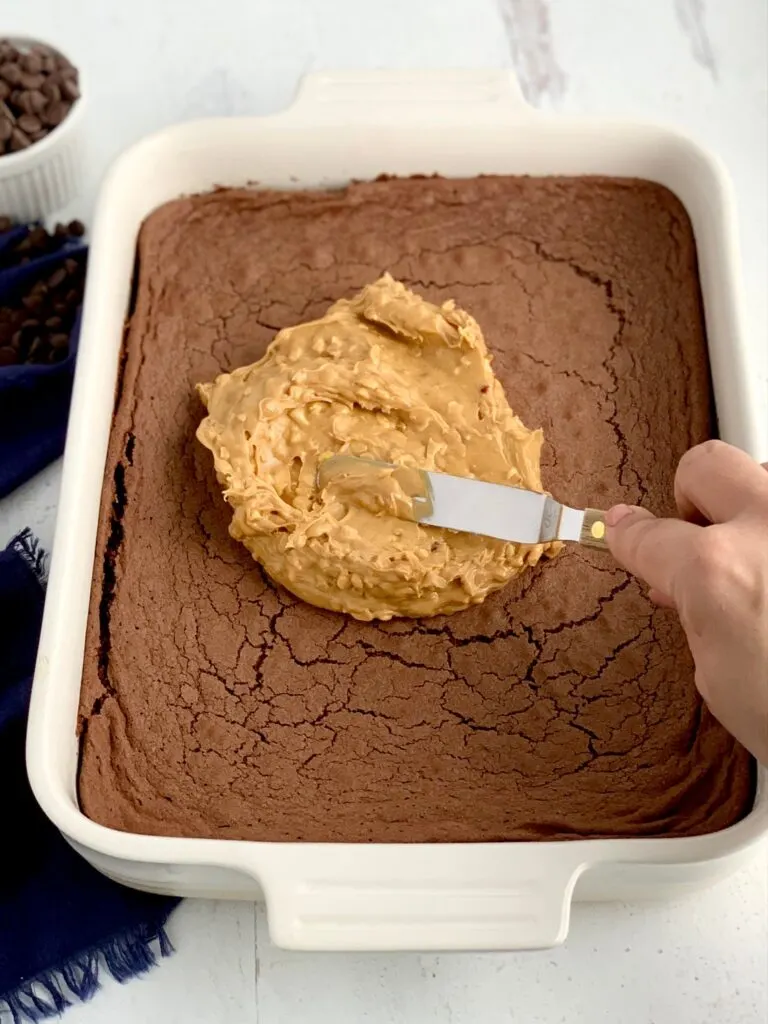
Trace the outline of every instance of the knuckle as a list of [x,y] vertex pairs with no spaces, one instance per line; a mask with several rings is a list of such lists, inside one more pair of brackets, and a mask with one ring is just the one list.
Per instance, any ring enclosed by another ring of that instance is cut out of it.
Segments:
[[702,457],[709,457],[730,450],[730,446],[725,442],[719,439],[708,439],[695,447],[693,451],[699,451]]
[[718,439],[711,439],[701,443],[690,449],[681,457],[678,467],[678,475],[684,476],[690,471],[698,469],[704,461],[719,457],[730,448],[726,443]]

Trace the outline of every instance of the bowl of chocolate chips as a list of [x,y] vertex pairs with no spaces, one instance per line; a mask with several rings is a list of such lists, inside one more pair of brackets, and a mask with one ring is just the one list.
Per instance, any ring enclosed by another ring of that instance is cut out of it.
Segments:
[[20,221],[38,220],[67,205],[78,194],[82,175],[82,131],[84,104],[82,75],[68,57],[55,47],[43,41],[21,36],[4,36],[0,32],[0,209]]

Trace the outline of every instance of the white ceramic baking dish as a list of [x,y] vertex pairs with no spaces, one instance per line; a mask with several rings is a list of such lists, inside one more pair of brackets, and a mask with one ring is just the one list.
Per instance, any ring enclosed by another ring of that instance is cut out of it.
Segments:
[[100,496],[138,228],[146,215],[164,201],[218,184],[293,187],[329,186],[386,173],[472,176],[478,173],[639,176],[669,186],[687,206],[696,233],[721,436],[755,453],[762,437],[743,333],[734,208],[729,182],[719,162],[673,131],[638,123],[553,117],[527,108],[509,73],[378,73],[311,76],[305,80],[291,109],[267,118],[217,120],[174,127],[142,141],[119,159],[104,183],[94,228],[85,309],[45,616],[32,698],[27,753],[29,776],[40,805],[73,846],[98,869],[129,886],[167,894],[249,899],[265,896],[272,939],[282,947],[310,949],[511,949],[549,947],[565,939],[572,900],[666,898],[705,886],[738,868],[768,826],[768,803],[763,772],[752,812],[734,827],[704,837],[525,843],[418,845],[293,844],[154,837],[109,830],[84,817],[76,801],[77,744],[75,729]]

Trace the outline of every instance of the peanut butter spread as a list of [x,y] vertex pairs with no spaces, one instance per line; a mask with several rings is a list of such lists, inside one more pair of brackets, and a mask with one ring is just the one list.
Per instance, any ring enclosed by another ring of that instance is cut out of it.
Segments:
[[554,554],[559,545],[524,546],[419,525],[396,514],[409,499],[397,474],[372,472],[359,479],[338,478],[318,488],[317,469],[324,456],[341,453],[541,490],[540,466],[541,430],[530,430],[515,416],[494,373],[478,322],[450,300],[438,306],[426,301],[386,274],[352,298],[339,300],[319,319],[280,331],[262,359],[197,387],[208,411],[196,436],[213,453],[216,475],[234,512],[229,530],[277,582],[309,603],[367,620],[450,613],[478,603],[544,556]]

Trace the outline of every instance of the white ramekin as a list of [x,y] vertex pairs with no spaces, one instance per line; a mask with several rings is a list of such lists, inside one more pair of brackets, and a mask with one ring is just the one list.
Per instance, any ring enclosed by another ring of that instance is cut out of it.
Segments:
[[[78,67],[80,95],[63,121],[44,138],[25,150],[0,156],[0,215],[9,216],[20,222],[41,220],[64,207],[79,194],[83,178],[84,160],[83,130],[86,98],[82,72]],[[0,39],[7,40],[17,46],[45,45],[60,56],[67,57],[61,50],[44,40],[21,35],[7,34],[0,31]]]

